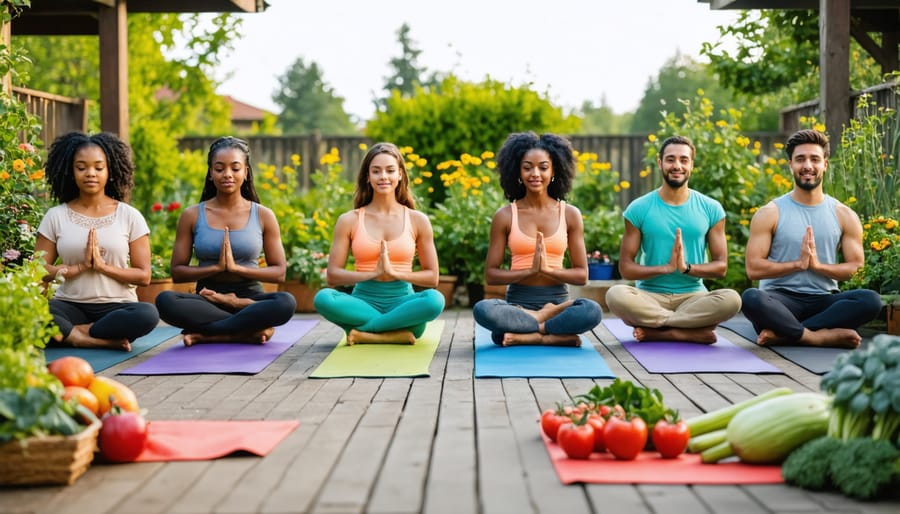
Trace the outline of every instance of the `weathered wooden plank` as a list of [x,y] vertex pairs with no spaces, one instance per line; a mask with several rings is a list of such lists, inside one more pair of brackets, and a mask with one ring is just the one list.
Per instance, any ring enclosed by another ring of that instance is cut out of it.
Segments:
[[641,495],[654,512],[708,512],[701,499],[695,495],[689,486],[677,485],[662,485],[642,484],[636,486]]
[[476,446],[474,430],[474,410],[471,371],[467,379],[457,380],[451,378],[451,366],[448,362],[447,374],[445,377],[439,417],[432,450],[432,457],[428,471],[423,511],[430,514],[441,513],[478,513],[476,478],[477,474],[476,459]]
[[606,514],[637,514],[653,512],[643,500],[636,487],[631,485],[607,484],[590,484],[585,487],[594,511]]
[[81,514],[88,512],[97,514],[122,512],[117,505],[139,491],[143,484],[165,464],[161,463],[141,463],[122,465],[95,465],[76,482],[77,487],[70,486],[61,491],[40,511],[62,514]]
[[739,486],[719,485],[694,485],[693,491],[709,508],[711,512],[725,512],[731,514],[755,514],[764,513],[767,511],[751,497]]
[[216,505],[221,501],[226,492],[235,487],[243,478],[247,471],[258,464],[262,459],[253,457],[219,459],[208,463],[204,473],[196,480],[190,486],[167,510],[172,514],[196,514],[213,512]]
[[190,487],[206,470],[210,465],[210,461],[189,461],[185,462],[173,462],[161,467],[156,473],[143,483],[139,489],[127,497],[116,507],[119,512],[126,512],[130,514],[149,514],[169,512],[169,508],[173,501],[186,492]]

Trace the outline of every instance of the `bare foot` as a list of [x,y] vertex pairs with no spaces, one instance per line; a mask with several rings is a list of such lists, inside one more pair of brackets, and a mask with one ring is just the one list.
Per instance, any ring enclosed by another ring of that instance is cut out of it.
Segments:
[[779,336],[773,331],[769,329],[763,329],[758,335],[756,343],[761,346],[781,345],[790,343],[791,342]]
[[227,307],[233,310],[239,310],[253,303],[253,300],[246,298],[239,298],[233,293],[219,293],[210,289],[204,288],[198,293],[206,299],[213,303]]
[[73,347],[94,348],[101,348],[122,350],[127,352],[131,350],[130,342],[126,339],[102,339],[93,337],[89,335],[91,324],[86,324],[82,325],[75,325],[67,338],[62,341],[63,344],[67,344]]
[[546,321],[554,317],[573,304],[575,300],[568,300],[559,304],[548,303],[543,306],[540,310],[534,311],[522,308],[527,313],[536,319],[541,326]]
[[532,345],[564,346],[579,347],[581,344],[581,338],[576,334],[559,335],[549,334],[543,334],[535,332],[533,333],[505,333],[503,339],[502,346]]
[[710,327],[687,328],[665,327],[656,328],[648,327],[635,327],[633,333],[636,340],[641,341],[669,341],[692,342],[707,344],[713,344],[718,340],[714,330],[714,326]]
[[196,333],[185,334],[183,338],[183,345],[190,346],[200,343],[255,343],[262,344],[270,340],[274,332],[274,328],[270,327],[259,331],[238,333],[236,334],[225,334],[215,335]]
[[360,331],[352,328],[347,337],[347,345],[366,343],[383,343],[406,344],[415,345],[416,338],[410,330],[395,330],[377,333]]

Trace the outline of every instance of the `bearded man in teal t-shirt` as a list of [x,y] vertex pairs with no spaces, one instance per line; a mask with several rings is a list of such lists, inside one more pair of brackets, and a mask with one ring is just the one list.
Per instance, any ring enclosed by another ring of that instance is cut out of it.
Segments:
[[741,296],[731,288],[708,291],[702,278],[723,278],[727,269],[727,244],[724,227],[726,214],[720,202],[687,187],[693,167],[695,150],[691,140],[682,136],[672,136],[663,142],[657,159],[663,180],[661,187],[634,200],[624,211],[625,232],[621,243],[619,269],[623,278],[637,281],[635,286],[615,285],[607,293],[606,301],[611,311],[634,329],[634,338],[640,341],[681,341],[711,344],[716,341],[715,326],[733,316],[741,309]]

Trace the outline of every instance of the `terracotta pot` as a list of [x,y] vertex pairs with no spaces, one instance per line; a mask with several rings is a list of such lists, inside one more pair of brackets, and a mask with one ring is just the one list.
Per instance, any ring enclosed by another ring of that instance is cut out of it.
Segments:
[[887,333],[891,335],[900,335],[900,300],[887,305]]
[[453,306],[454,293],[455,291],[458,278],[456,275],[441,275],[439,278],[439,283],[436,289],[444,295],[445,303],[445,310]]
[[166,278],[152,279],[148,286],[138,286],[137,291],[138,301],[154,303],[157,295],[163,291],[172,290],[182,292],[194,292],[196,286],[196,282],[174,283],[170,277]]
[[296,312],[301,313],[312,313],[316,312],[313,302],[314,296],[318,292],[319,288],[312,288],[307,285],[296,280],[291,280],[279,285],[279,290],[290,293],[296,299]]

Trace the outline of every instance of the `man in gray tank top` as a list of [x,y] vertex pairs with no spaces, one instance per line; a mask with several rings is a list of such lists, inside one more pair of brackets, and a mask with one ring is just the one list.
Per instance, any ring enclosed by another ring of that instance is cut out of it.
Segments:
[[856,348],[862,340],[855,329],[876,317],[882,306],[881,298],[876,292],[864,289],[840,292],[837,281],[849,279],[864,263],[861,223],[856,213],[844,204],[823,192],[822,182],[828,166],[829,146],[827,136],[815,130],[801,130],[788,137],[785,149],[794,179],[793,191],[771,201],[756,212],[751,220],[750,235],[746,251],[746,271],[750,279],[759,281],[759,288],[749,288],[742,294],[742,311],[753,324],[758,334],[757,343],[761,345],[783,344]]

